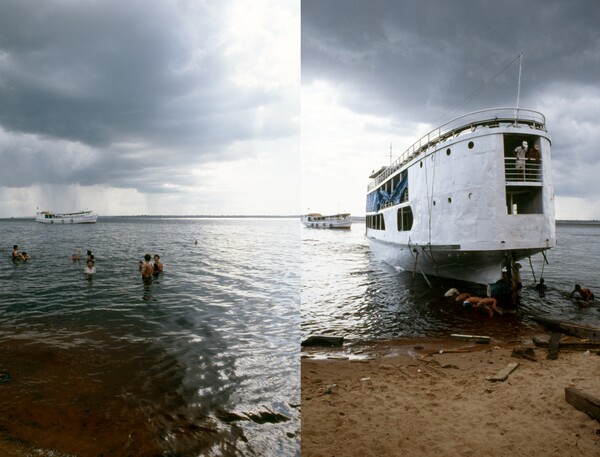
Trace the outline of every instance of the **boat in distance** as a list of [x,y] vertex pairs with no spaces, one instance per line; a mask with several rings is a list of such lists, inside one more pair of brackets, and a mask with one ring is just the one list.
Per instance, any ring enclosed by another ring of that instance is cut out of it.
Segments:
[[516,108],[493,108],[463,115],[429,132],[406,150],[392,163],[371,174],[367,192],[366,217],[366,234],[373,254],[395,267],[403,270],[483,284],[489,284],[502,279],[504,267],[508,276],[517,274],[517,261],[554,247],[556,243],[553,187],[551,177],[551,139],[546,128],[545,117],[539,112]]
[[352,218],[350,217],[350,213],[342,213],[331,215],[322,215],[319,213],[310,213],[301,217],[302,222],[306,227],[315,228],[338,229],[350,229],[352,224]]
[[73,213],[55,213],[51,211],[43,211],[39,212],[36,212],[36,222],[47,224],[91,224],[96,223],[97,215],[91,211],[81,211]]

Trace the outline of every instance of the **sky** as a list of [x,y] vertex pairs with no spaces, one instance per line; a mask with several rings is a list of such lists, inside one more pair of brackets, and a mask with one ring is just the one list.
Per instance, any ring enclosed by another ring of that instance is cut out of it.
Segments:
[[[600,117],[600,3],[594,0],[413,0],[302,0],[301,21],[301,202],[302,210],[326,213],[348,211],[357,216],[365,215],[365,196],[370,172],[390,163],[390,148],[395,158],[423,135],[452,118],[479,109],[516,106],[518,91],[520,107],[542,112],[552,139],[552,164],[556,219],[600,219]],[[519,91],[519,58],[522,52],[521,82]]]
[[126,0],[0,0],[0,217],[33,217],[36,209],[69,212],[90,209],[101,215],[169,214],[174,215],[281,215],[300,214],[300,5],[299,0]]

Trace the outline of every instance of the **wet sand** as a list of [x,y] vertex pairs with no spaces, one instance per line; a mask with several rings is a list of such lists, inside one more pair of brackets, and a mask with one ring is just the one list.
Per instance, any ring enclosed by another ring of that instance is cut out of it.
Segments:
[[[417,339],[367,343],[337,352],[304,348],[301,365],[302,413],[302,457],[365,456],[525,456],[539,455],[580,456],[600,455],[600,423],[565,401],[564,387],[573,386],[600,399],[600,357],[596,351],[560,351],[557,360],[547,360],[547,349],[535,348],[530,335],[501,341],[493,340],[488,344],[476,344],[465,339]],[[520,365],[503,382],[486,380],[514,361]],[[512,349],[532,347],[537,361],[511,357]],[[539,334],[540,338],[548,339],[548,335]]]

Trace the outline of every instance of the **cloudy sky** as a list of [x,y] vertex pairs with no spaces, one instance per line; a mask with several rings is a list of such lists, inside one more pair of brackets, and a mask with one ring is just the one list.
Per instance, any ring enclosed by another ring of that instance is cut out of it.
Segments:
[[104,215],[143,214],[299,214],[300,210],[300,4],[298,0],[137,0],[129,1],[111,0],[0,0],[0,217],[33,216],[36,208],[69,211],[90,208]]
[[600,3],[594,0],[452,0],[302,0],[301,24],[302,84],[302,209],[324,212],[350,211],[357,215],[364,215],[365,192],[370,172],[389,162],[390,144],[394,155],[398,155],[422,135],[451,118],[476,109],[516,105],[519,66],[517,56],[523,52],[520,107],[543,112],[552,138],[552,159],[557,219],[600,219],[600,116]]

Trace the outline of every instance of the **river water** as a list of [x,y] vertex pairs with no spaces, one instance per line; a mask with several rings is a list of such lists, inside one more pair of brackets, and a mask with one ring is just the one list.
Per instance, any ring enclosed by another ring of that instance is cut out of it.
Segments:
[[[371,340],[391,338],[428,336],[443,337],[454,333],[510,337],[539,328],[533,316],[563,320],[583,324],[600,325],[600,305],[583,306],[569,299],[568,295],[576,282],[595,291],[600,297],[600,280],[597,262],[600,255],[600,224],[557,224],[557,246],[547,253],[547,265],[541,255],[532,256],[533,274],[528,260],[521,261],[523,285],[517,310],[491,319],[472,310],[466,310],[459,304],[445,298],[444,293],[451,287],[477,294],[485,294],[485,289],[474,285],[430,277],[431,287],[420,274],[413,279],[412,272],[398,271],[374,257],[371,253],[366,239],[364,222],[356,222],[349,231],[318,230],[306,228],[302,230],[302,340],[311,335],[330,335],[343,336],[348,340]],[[542,274],[549,288],[542,298],[535,289],[534,273],[537,282]]]
[[[299,455],[300,226],[297,219],[240,219],[119,217],[99,219],[96,225],[42,225],[30,220],[1,220],[0,228],[0,438],[61,455],[256,455],[260,456]],[[144,284],[136,265],[145,253],[159,254],[166,270],[150,284]],[[84,255],[88,249],[95,255],[97,273],[89,280],[83,273],[85,261],[73,262],[70,255],[78,248]],[[28,262],[13,262],[10,257],[13,243],[33,257]]]

